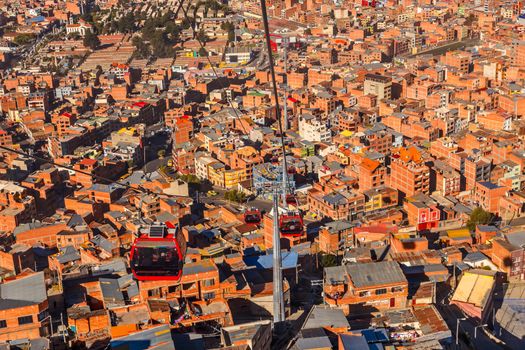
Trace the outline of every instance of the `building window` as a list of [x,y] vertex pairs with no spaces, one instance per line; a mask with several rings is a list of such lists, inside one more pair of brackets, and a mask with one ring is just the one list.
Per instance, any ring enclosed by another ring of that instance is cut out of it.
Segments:
[[203,280],[203,286],[206,287],[210,287],[215,285],[215,280],[213,279],[206,279],[208,280]]
[[148,290],[148,295],[149,297],[158,296],[162,293],[161,292],[160,288],[156,288],[154,289]]
[[6,320],[0,320],[0,328],[5,328],[7,327],[7,323]]
[[215,297],[215,293],[213,292],[209,293],[204,293],[203,295],[203,299],[208,300],[214,299]]
[[387,289],[385,288],[381,288],[383,289],[377,289],[375,293],[377,295],[382,295],[387,293]]
[[28,315],[30,316],[26,316],[18,317],[18,321],[19,325],[22,325],[29,324],[33,323],[33,319],[32,315]]

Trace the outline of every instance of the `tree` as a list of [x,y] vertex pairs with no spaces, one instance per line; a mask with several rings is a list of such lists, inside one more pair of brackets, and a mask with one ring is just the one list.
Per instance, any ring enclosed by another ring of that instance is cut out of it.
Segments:
[[181,175],[177,176],[177,178],[191,185],[198,185],[202,182],[201,181],[196,175],[192,174],[189,174],[185,175]]
[[90,31],[87,31],[84,37],[83,42],[83,43],[85,47],[89,47],[90,49],[94,50],[100,45],[100,41],[97,35]]
[[331,254],[324,254],[321,256],[321,260],[320,263],[323,268],[336,266],[337,264],[337,258],[335,255]]
[[207,50],[203,47],[201,47],[198,52],[200,58],[201,57],[207,57],[208,55],[208,54]]
[[480,207],[476,207],[472,212],[469,219],[467,223],[467,226],[470,231],[474,231],[477,225],[485,225],[491,222],[492,218],[493,218],[493,214],[487,211]]
[[235,41],[235,26],[230,22],[225,22],[221,24],[221,29],[228,32],[228,41],[231,42]]
[[151,49],[149,45],[150,44],[145,43],[141,36],[136,36],[132,38],[132,42],[136,49],[135,53],[138,58],[145,59],[149,58],[151,54]]
[[79,33],[78,32],[74,32],[68,35],[68,36],[71,40],[75,40],[76,41],[81,39],[81,37]]
[[160,31],[156,31],[150,41],[153,54],[158,57],[165,58],[174,56],[174,50],[170,41],[167,37],[166,33]]
[[210,40],[206,34],[202,28],[197,34],[196,39],[203,44],[204,44]]
[[224,193],[224,197],[225,199],[233,202],[242,203],[246,201],[246,195],[243,193],[239,191],[235,190],[231,190]]
[[135,20],[133,12],[128,12],[127,14],[122,17],[121,18],[116,24],[116,28],[119,32],[123,33],[127,32],[131,32],[134,30],[135,26]]
[[236,38],[235,31],[235,29],[231,29],[233,30],[228,31],[228,41],[230,42],[234,42]]
[[218,11],[222,9],[222,6],[217,1],[213,1],[210,6],[210,7],[213,12],[213,17],[217,17],[218,13]]
[[34,41],[35,39],[35,34],[25,33],[19,35],[14,38],[14,42],[18,45],[26,45]]

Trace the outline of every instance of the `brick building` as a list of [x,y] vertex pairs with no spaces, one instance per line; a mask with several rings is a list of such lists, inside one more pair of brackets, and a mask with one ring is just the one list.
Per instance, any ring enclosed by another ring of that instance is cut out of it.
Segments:
[[44,272],[37,273],[23,272],[14,280],[0,284],[0,341],[4,341],[20,339],[34,339],[48,334],[47,327],[46,318],[48,314],[48,299],[44,279]]
[[429,167],[425,164],[420,151],[414,147],[408,148],[401,148],[393,153],[392,158],[390,180],[390,186],[400,191],[406,196],[411,196],[419,192],[427,194],[429,193],[430,178],[429,177]]
[[341,307],[346,314],[352,313],[358,314],[366,310],[380,310],[406,307],[408,291],[408,282],[401,269],[398,263],[393,261],[385,261],[373,263],[354,264],[325,268],[324,273],[324,291],[325,295],[324,299],[329,305]]

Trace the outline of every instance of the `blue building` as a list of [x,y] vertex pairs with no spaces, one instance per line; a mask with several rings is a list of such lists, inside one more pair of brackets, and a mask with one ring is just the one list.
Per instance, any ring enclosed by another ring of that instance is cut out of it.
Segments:
[[[281,164],[267,163],[257,165],[253,169],[253,187],[259,196],[269,199],[272,198],[274,192],[274,188],[283,188],[282,177],[283,168]],[[295,190],[295,184],[293,174],[287,174],[288,180],[287,185],[291,190]]]

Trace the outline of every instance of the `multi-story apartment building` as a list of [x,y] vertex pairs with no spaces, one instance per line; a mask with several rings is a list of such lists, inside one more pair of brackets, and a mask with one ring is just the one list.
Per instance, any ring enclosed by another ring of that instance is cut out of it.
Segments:
[[327,127],[325,123],[312,115],[308,114],[304,114],[299,117],[299,135],[304,139],[311,142],[329,142],[331,139],[331,131]]
[[492,183],[482,181],[484,182],[477,182],[474,189],[474,199],[483,209],[493,213],[498,213],[499,211],[500,199],[508,192],[509,188]]
[[385,184],[386,179],[387,175],[386,171],[386,167],[378,161],[368,158],[363,158],[363,159],[359,166],[359,188],[362,192],[379,187]]
[[436,203],[430,196],[422,194],[417,194],[411,197],[407,197],[403,203],[403,207],[407,213],[409,224],[416,226],[417,230],[425,230],[437,227],[441,217],[441,212]]
[[0,284],[0,341],[7,341],[17,339],[32,339],[39,338],[48,334],[46,319],[48,315],[48,301],[43,272],[36,273],[29,273],[23,272],[14,280]]
[[364,95],[371,94],[377,96],[379,100],[384,99],[390,99],[392,95],[392,82],[391,78],[376,74],[366,74],[364,84]]
[[506,273],[510,278],[523,279],[525,271],[525,259],[524,248],[511,243],[502,238],[496,238],[492,240],[491,260],[500,270]]
[[398,190],[406,196],[411,196],[419,192],[427,194],[429,193],[429,168],[425,163],[422,157],[421,151],[414,147],[408,148],[401,148],[395,152],[392,156],[390,180],[390,186]]
[[319,244],[319,248],[321,251],[333,254],[337,253],[342,247],[353,247],[354,243],[353,233],[352,229],[354,226],[351,222],[344,220],[338,220],[326,224],[321,227],[319,231],[319,236],[318,240]]
[[431,186],[432,191],[439,191],[442,195],[446,196],[450,195],[454,195],[460,192],[461,186],[461,177],[460,173],[456,171],[453,167],[449,166],[446,162],[439,160],[435,160],[431,170],[430,176],[430,180]]

